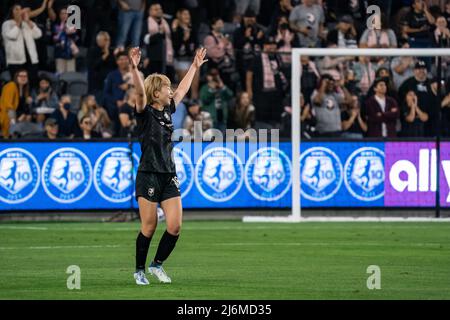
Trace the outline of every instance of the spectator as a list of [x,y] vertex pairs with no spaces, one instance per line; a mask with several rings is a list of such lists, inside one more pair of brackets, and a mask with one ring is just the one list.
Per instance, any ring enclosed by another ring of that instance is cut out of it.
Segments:
[[396,127],[397,121],[399,118],[400,112],[397,103],[393,98],[386,96],[387,90],[387,85],[383,79],[375,79],[374,86],[375,94],[366,100],[365,112],[368,129],[367,130],[367,137],[377,137],[392,138],[397,136]]
[[155,3],[150,6],[149,12],[149,16],[147,21],[148,25],[148,34],[145,41],[147,45],[146,74],[158,73],[167,74],[167,66],[173,66],[174,52],[171,35],[171,30],[169,24],[163,17],[164,13],[160,4]]
[[386,15],[382,14],[381,16],[375,15],[376,22],[376,24],[381,28],[377,29],[366,29],[362,35],[360,41],[360,48],[397,48],[398,46],[397,39],[394,31],[388,27]]
[[114,136],[118,135],[119,131],[119,108],[125,103],[124,98],[125,94],[132,85],[132,78],[130,72],[130,65],[128,55],[126,52],[122,51],[116,57],[117,69],[109,73],[107,77],[106,77],[103,94],[105,106],[109,117],[113,123],[113,128]]
[[2,25],[2,35],[6,56],[6,63],[12,79],[19,70],[23,69],[27,70],[31,80],[32,85],[36,84],[37,80],[37,72],[39,60],[35,41],[42,36],[42,32],[33,21],[30,20],[28,9],[23,11],[21,6],[17,4],[11,7],[10,13],[8,18]]
[[296,33],[292,32],[290,29],[288,18],[282,15],[279,19],[278,27],[275,35],[275,39],[277,43],[278,48],[277,50],[281,58],[283,71],[287,78],[291,78],[291,72],[292,48],[300,46],[300,42]]
[[261,51],[261,47],[263,46],[264,38],[265,33],[263,27],[257,24],[255,11],[246,10],[243,20],[243,24],[239,28],[235,30],[233,38],[234,40],[234,48],[236,51],[236,65],[240,73],[241,82],[245,80],[245,75],[249,67],[257,52]]
[[351,98],[351,102],[348,106],[345,111],[341,112],[342,130],[343,131],[342,136],[343,138],[354,139],[363,139],[365,132],[367,132],[368,128],[366,123],[363,119],[361,112],[360,103],[358,96],[353,95]]
[[[388,87],[386,95],[393,98],[398,101],[398,94],[397,90],[393,81],[393,76],[391,70],[387,68],[383,67],[382,67],[377,70],[375,74],[375,78],[381,78],[384,80]],[[374,89],[374,85],[373,87],[372,85],[367,94],[367,96],[371,96],[375,94]]]
[[88,116],[91,118],[92,122],[93,131],[99,134],[104,138],[111,138],[113,134],[111,121],[105,109],[97,104],[95,96],[91,95],[88,95],[82,98],[81,105],[80,109],[78,113],[78,120],[80,121],[83,117]]
[[128,137],[135,136],[134,131],[136,124],[136,120],[133,115],[135,110],[134,106],[136,105],[136,91],[134,88],[130,88],[127,92],[124,99],[125,103],[121,106],[119,110],[120,130],[119,137]]
[[374,81],[376,77],[376,73],[377,67],[374,63],[371,62],[369,57],[365,56],[360,56],[358,62],[354,63],[353,68],[355,72],[355,77],[359,84],[359,87],[363,95],[367,94]]
[[426,112],[422,111],[422,108],[418,104],[418,98],[414,91],[409,91],[406,96],[406,100],[402,102],[401,114],[402,116],[402,137],[423,137],[425,124],[428,120],[429,116]]
[[230,128],[246,130],[251,128],[254,126],[255,114],[255,108],[250,98],[248,93],[244,91],[240,93],[237,97],[235,106],[230,110],[230,124],[228,127]]
[[[316,119],[313,115],[311,109],[310,104],[305,103],[304,95],[302,93],[300,96],[300,101],[301,113],[300,117],[301,127],[300,125],[301,133],[301,137],[307,139],[311,139],[315,134],[316,129],[315,127],[316,123]],[[286,104],[289,105],[284,108],[284,111],[281,117],[281,125],[280,136],[287,138],[291,138],[292,134],[291,127],[292,129],[292,108],[290,105],[290,96]]]
[[310,98],[312,94],[316,88],[319,80],[320,79],[320,75],[315,63],[311,61],[309,56],[304,56],[304,54],[301,58],[302,71],[301,76],[301,89],[306,105],[311,105],[311,101]]
[[323,36],[325,17],[323,7],[314,3],[314,0],[303,0],[303,4],[297,6],[291,11],[289,19],[292,30],[298,33],[302,47],[321,47],[321,42],[320,38]]
[[102,101],[102,94],[104,85],[104,81],[109,73],[114,70],[116,65],[112,49],[111,48],[111,42],[110,35],[106,32],[102,31],[97,34],[96,41],[96,45],[89,49],[87,58],[88,64],[88,77],[89,93],[94,94],[99,101]]
[[192,137],[197,138],[196,134],[201,133],[204,140],[210,140],[212,136],[210,131],[213,127],[213,120],[210,113],[206,111],[201,109],[198,101],[194,100],[187,104],[188,110],[186,118],[184,122],[184,127],[185,131],[184,136],[187,137]]
[[260,0],[235,0],[236,7],[236,11],[238,15],[244,15],[246,11],[251,10],[257,14],[259,13],[260,9],[260,4],[261,6]]
[[58,97],[56,93],[53,89],[51,85],[51,80],[46,76],[44,75],[39,78],[39,86],[37,89],[32,91],[33,107],[40,110],[40,112],[45,113],[53,113],[58,107],[59,102]]
[[31,120],[31,107],[32,99],[30,95],[30,85],[27,71],[23,69],[17,71],[13,79],[3,87],[0,100],[0,127],[4,138],[9,138],[10,126],[20,122],[26,122]]
[[[118,0],[119,8],[118,23],[119,27],[116,45],[119,48],[124,49],[128,42],[129,39],[132,47],[136,47],[140,45],[141,36],[143,20],[144,19],[145,1],[143,0]],[[128,37],[130,34],[130,40]]]
[[344,15],[339,18],[339,22],[335,29],[332,30],[328,33],[327,38],[328,44],[333,44],[340,48],[358,48],[357,36],[357,32],[355,27],[353,18],[349,15]]
[[356,79],[355,73],[353,69],[349,69],[346,71],[345,78],[345,83],[344,85],[351,95],[356,95],[354,96],[362,97],[361,89],[359,88],[359,84],[357,80]]
[[233,96],[233,92],[224,84],[217,69],[212,69],[208,72],[207,79],[207,83],[200,89],[200,98],[203,111],[207,111],[211,116],[214,128],[225,131],[227,125],[229,104]]
[[56,70],[58,73],[71,72],[76,72],[76,62],[75,57],[79,54],[79,49],[76,43],[78,38],[77,31],[75,27],[67,27],[67,21],[68,17],[67,8],[64,7],[59,10],[59,16],[58,20],[54,23],[53,28],[53,41],[55,45],[55,50]]
[[427,48],[431,47],[432,42],[430,36],[430,31],[431,27],[435,22],[435,18],[431,14],[428,9],[427,4],[422,0],[413,0],[411,12],[406,15],[405,20],[406,24],[405,33],[407,34],[410,45],[413,48]]
[[319,89],[315,90],[311,97],[311,101],[313,106],[312,113],[315,117],[317,121],[316,128],[318,134],[322,137],[340,137],[342,129],[340,104],[350,101],[350,95],[347,90],[337,83],[333,77],[329,75],[323,75],[320,80]]
[[447,22],[447,25],[450,26],[450,0],[447,0],[445,5],[445,9],[443,13],[443,15],[445,18]]
[[[398,90],[405,80],[411,78],[414,74],[414,67],[416,63],[416,58],[411,56],[404,56],[400,57],[394,57],[391,62],[391,68],[393,76],[394,87]],[[410,48],[408,41],[401,41],[401,47],[406,49]]]
[[434,42],[436,47],[450,47],[450,31],[448,27],[447,21],[444,16],[439,16],[436,20],[436,28],[434,32]]
[[223,34],[224,22],[219,18],[213,18],[211,24],[211,31],[209,35],[204,38],[204,46],[207,50],[208,62],[208,69],[218,69],[221,77],[228,86],[234,89],[237,79],[232,79],[233,74],[236,72],[236,63],[234,58],[233,45],[229,38]]
[[278,2],[272,15],[269,29],[271,33],[276,32],[277,29],[279,25],[279,19],[283,16],[288,18],[289,19],[290,14],[294,7],[292,5],[291,0],[278,0]]
[[437,122],[437,117],[436,112],[438,104],[436,95],[433,91],[432,86],[432,81],[428,77],[427,64],[421,60],[416,63],[414,70],[414,76],[405,81],[401,86],[399,90],[399,101],[406,101],[406,96],[409,91],[414,91],[418,99],[418,105],[429,115],[429,119],[425,125],[425,137],[434,137],[436,134]]
[[49,140],[56,140],[59,136],[59,126],[57,120],[53,118],[49,118],[45,121],[44,128],[45,128],[45,132],[43,134],[43,138]]
[[[173,40],[173,44],[175,56],[175,63],[174,65],[178,80],[181,81],[187,73],[189,69],[195,54],[196,44],[194,31],[192,30],[191,21],[191,16],[189,10],[185,9],[180,9],[177,14],[177,17],[172,24]],[[193,80],[191,90],[191,99],[198,99],[199,91],[199,72],[197,72]]]
[[52,114],[51,118],[55,118],[58,124],[59,134],[63,137],[69,138],[71,139],[80,134],[80,128],[78,124],[77,116],[71,111],[71,97],[68,95],[63,95],[60,100],[59,104],[59,108]]
[[101,135],[94,131],[93,130],[93,124],[92,119],[88,116],[83,116],[79,122],[80,129],[81,129],[79,133],[76,137],[78,138],[82,138],[84,140],[89,140],[99,138],[101,138]]

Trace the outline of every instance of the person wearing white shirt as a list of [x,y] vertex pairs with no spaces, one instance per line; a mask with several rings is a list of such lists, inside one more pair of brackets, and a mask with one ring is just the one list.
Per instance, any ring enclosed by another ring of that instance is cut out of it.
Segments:
[[30,20],[29,11],[24,9],[19,5],[14,5],[11,9],[10,18],[3,23],[2,28],[2,35],[6,56],[6,61],[8,69],[12,78],[19,69],[26,69],[30,76],[30,82],[35,85],[37,81],[37,69],[39,61],[35,40],[40,38],[42,36],[42,32],[33,21]]

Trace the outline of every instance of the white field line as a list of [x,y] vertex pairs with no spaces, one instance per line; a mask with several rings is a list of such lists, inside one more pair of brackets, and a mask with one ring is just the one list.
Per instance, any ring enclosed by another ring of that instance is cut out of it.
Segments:
[[4,229],[19,230],[48,230],[48,228],[46,227],[34,227],[16,226],[4,226],[0,225],[0,229]]
[[22,247],[18,246],[4,247],[0,247],[0,250],[21,250],[25,249],[34,250],[44,250],[65,249],[80,249],[101,248],[117,248],[121,246],[119,245],[81,245],[77,246],[71,245],[69,246],[38,246]]

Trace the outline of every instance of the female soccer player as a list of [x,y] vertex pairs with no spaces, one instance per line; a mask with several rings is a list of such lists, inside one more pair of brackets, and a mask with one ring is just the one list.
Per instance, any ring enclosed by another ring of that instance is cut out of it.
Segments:
[[166,260],[174,248],[179,236],[182,222],[182,208],[180,192],[174,163],[172,157],[173,144],[171,138],[173,127],[171,114],[175,112],[176,107],[182,100],[189,90],[195,74],[205,62],[206,49],[199,49],[186,75],[180,83],[176,91],[172,93],[170,80],[166,76],[159,74],[152,74],[143,81],[137,67],[141,58],[141,52],[139,48],[131,48],[129,55],[132,67],[132,73],[137,95],[136,107],[137,129],[142,152],[136,180],[136,197],[138,202],[141,221],[141,229],[136,241],[136,270],[134,277],[137,285],[148,285],[149,283],[145,275],[145,265],[150,243],[157,226],[157,208],[158,202],[165,213],[167,228],[160,241],[155,257],[149,267],[149,273],[156,276],[162,283],[170,283],[171,279],[167,275],[162,267],[162,263]]

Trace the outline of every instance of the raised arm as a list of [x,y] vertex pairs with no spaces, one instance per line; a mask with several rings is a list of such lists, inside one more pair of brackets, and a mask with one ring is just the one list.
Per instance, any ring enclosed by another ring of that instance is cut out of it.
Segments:
[[144,109],[147,103],[147,100],[144,87],[144,83],[139,70],[138,71],[138,66],[141,59],[141,51],[139,47],[136,47],[129,50],[129,56],[132,68],[131,69],[131,73],[133,78],[133,82],[135,87],[137,96],[136,101],[136,112],[141,113]]
[[190,67],[187,73],[180,83],[177,89],[174,93],[173,100],[177,106],[183,99],[189,90],[191,86],[193,80],[196,73],[204,63],[208,61],[207,59],[205,60],[207,50],[204,48],[200,48],[202,49],[197,50],[196,55],[193,62]]

